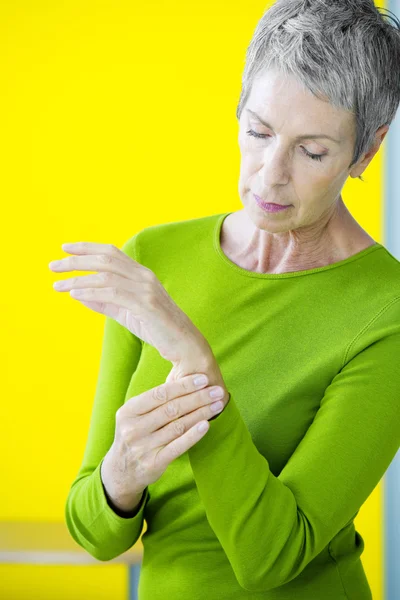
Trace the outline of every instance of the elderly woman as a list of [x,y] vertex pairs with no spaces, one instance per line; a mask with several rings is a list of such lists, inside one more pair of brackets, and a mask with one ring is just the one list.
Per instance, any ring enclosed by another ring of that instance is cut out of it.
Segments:
[[[72,256],[61,261],[60,271],[93,270],[101,273],[67,280],[65,287],[88,308],[106,315],[100,370],[84,459],[67,498],[65,516],[70,533],[77,543],[99,560],[108,561],[134,546],[147,522],[139,587],[139,600],[223,599],[364,600],[373,598],[360,558],[365,542],[353,523],[358,511],[384,475],[400,446],[400,263],[356,222],[344,204],[340,193],[348,177],[360,177],[380,147],[400,102],[400,22],[379,12],[371,0],[279,0],[262,16],[248,50],[238,113],[241,162],[239,189],[243,210],[149,227],[136,233],[120,248],[106,244],[82,243],[62,246]],[[211,390],[223,392],[219,412],[217,399],[209,394]],[[206,375],[200,386],[193,375]]]

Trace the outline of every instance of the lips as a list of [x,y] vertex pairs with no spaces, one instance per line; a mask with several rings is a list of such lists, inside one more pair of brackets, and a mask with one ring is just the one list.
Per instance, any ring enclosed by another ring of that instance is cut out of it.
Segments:
[[284,205],[276,203],[268,202],[257,195],[255,194],[253,195],[260,201],[266,204],[270,204],[272,205],[284,207],[285,206],[290,206],[288,205]]

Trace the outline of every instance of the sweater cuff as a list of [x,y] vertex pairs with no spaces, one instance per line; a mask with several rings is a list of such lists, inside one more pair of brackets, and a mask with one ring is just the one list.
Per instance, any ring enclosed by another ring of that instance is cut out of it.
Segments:
[[101,511],[106,516],[120,524],[140,522],[144,517],[143,512],[149,497],[148,487],[145,488],[139,505],[136,507],[134,516],[130,517],[121,516],[112,508],[108,502],[101,476],[101,467],[104,457],[91,476],[94,478],[95,492],[101,500]]

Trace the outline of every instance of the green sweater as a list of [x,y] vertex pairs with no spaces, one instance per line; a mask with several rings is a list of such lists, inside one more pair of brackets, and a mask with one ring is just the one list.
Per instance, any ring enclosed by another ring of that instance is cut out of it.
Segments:
[[352,521],[385,473],[400,447],[400,262],[378,243],[342,261],[314,269],[278,274],[264,274],[245,270],[229,260],[220,247],[221,224],[229,212],[196,219],[151,226],[139,231],[123,245],[122,251],[153,271],[169,294],[209,341],[231,398],[224,411],[210,421],[210,429],[198,443],[170,464],[160,479],[147,487],[136,515],[128,519],[116,513],[108,503],[100,476],[100,466],[114,439],[116,410],[128,399],[165,382],[172,367],[152,346],[143,342],[111,318],[106,317],[98,380],[84,457],[66,500],[65,517],[70,534],[81,547],[101,561],[109,561],[131,548],[141,536],[145,519],[148,528],[141,538],[144,550],[139,585],[139,600],[340,600],[369,600],[373,597],[360,559],[365,542]]

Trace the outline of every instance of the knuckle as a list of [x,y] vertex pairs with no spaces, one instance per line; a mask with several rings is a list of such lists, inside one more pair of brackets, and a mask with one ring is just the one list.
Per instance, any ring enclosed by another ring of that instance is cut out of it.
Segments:
[[115,412],[116,426],[116,431],[121,439],[125,439],[128,434],[131,434],[133,428],[131,423],[128,422],[126,418],[126,413],[123,405]]
[[125,416],[126,406],[127,405],[123,404],[116,410],[115,415],[116,421],[120,422],[124,420]]
[[110,290],[110,294],[112,298],[117,298],[119,295],[119,289],[116,287],[110,287],[109,290]]
[[121,421],[118,425],[118,435],[119,439],[126,440],[128,436],[128,435],[132,433],[132,427],[127,428],[129,427],[125,421]]
[[152,397],[157,403],[164,402],[167,398],[166,390],[164,384],[152,388]]
[[181,387],[182,387],[184,392],[190,392],[193,387],[192,376],[188,377],[190,378],[183,378],[181,381]]
[[171,417],[175,417],[180,413],[177,409],[176,403],[173,401],[171,401],[164,404],[164,410],[165,414],[168,419]]
[[99,273],[99,278],[102,283],[106,283],[108,284],[112,283],[113,279],[113,274],[109,272],[103,272]]
[[113,257],[108,254],[103,254],[101,255],[100,256],[100,262],[106,265],[109,265],[113,263],[114,259]]
[[123,440],[127,440],[134,435],[134,427],[132,426],[128,427],[125,423],[120,429],[120,435]]
[[175,436],[178,437],[182,436],[185,433],[186,429],[185,425],[184,424],[180,418],[172,423],[172,425],[174,432]]

